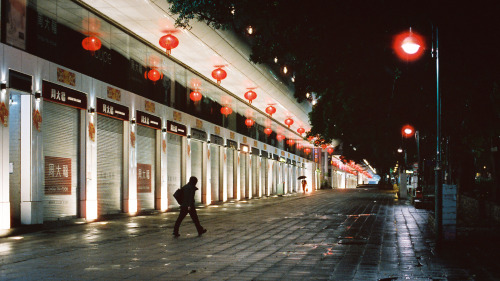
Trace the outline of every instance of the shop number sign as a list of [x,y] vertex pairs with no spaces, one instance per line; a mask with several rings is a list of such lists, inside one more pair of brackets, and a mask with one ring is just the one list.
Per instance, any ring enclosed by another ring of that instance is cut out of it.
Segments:
[[137,192],[140,193],[150,193],[151,191],[151,179],[152,177],[151,164],[142,164],[138,163],[137,166]]
[[71,158],[66,158],[46,156],[45,159],[45,184],[44,186],[46,195],[71,195]]

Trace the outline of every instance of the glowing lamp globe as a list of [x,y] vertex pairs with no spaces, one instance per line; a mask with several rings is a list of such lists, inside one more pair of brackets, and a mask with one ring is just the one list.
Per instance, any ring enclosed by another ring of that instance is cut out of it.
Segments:
[[301,127],[297,129],[297,131],[300,135],[304,133],[305,131],[305,129]]
[[99,38],[98,38],[94,36],[90,36],[85,38],[82,40],[82,47],[86,50],[91,52],[92,54],[93,55],[95,51],[99,50],[101,48],[102,44]]
[[227,117],[228,115],[232,113],[232,108],[227,106],[225,106],[221,108],[221,113]]
[[265,109],[266,113],[267,113],[272,116],[276,111],[276,108],[273,106],[271,105],[269,106]]
[[194,91],[190,93],[190,98],[193,102],[197,102],[201,100],[202,99],[202,95],[201,93],[197,91]]
[[266,128],[265,127],[264,132],[266,135],[270,135],[272,133],[272,129],[270,128]]
[[255,121],[249,118],[248,117],[245,121],[245,125],[249,128],[253,126],[255,122],[253,122]]
[[167,35],[161,37],[159,41],[160,46],[166,49],[166,54],[169,55],[171,54],[171,50],[175,48],[179,45],[179,41],[175,36],[171,34],[167,34]]
[[402,133],[403,137],[408,138],[412,137],[415,133],[415,129],[410,125],[404,125],[402,129]]
[[244,95],[245,99],[249,100],[250,105],[255,98],[256,100],[257,95],[254,91],[251,90],[247,91]]
[[425,42],[422,36],[414,32],[410,29],[409,31],[403,32],[395,36],[393,42],[393,49],[398,57],[403,60],[408,61],[412,61],[420,58],[423,53],[425,49]]
[[227,77],[227,74],[225,70],[223,70],[220,66],[213,71],[212,72],[212,77],[216,80],[219,85],[221,81]]

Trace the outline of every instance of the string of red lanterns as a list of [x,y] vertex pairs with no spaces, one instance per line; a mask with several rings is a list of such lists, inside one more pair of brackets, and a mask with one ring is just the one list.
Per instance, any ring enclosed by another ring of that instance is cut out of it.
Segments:
[[256,100],[257,95],[254,91],[251,90],[247,91],[244,95],[245,99],[249,100],[250,105],[255,98]]
[[255,122],[255,121],[250,118],[247,118],[245,121],[245,125],[249,128],[253,126]]
[[267,113],[271,116],[276,112],[276,108],[274,106],[270,105],[265,109],[266,113]]
[[175,48],[179,45],[179,41],[175,36],[171,34],[167,34],[167,35],[162,36],[159,41],[160,46],[166,49],[166,54],[169,55],[171,54],[171,50]]
[[226,116],[226,117],[232,113],[232,108],[228,106],[225,106],[220,109],[222,110],[220,110],[222,114]]
[[221,65],[217,65],[215,70],[212,71],[212,76],[215,80],[216,78],[217,83],[220,84],[222,80],[226,78],[227,76],[227,74],[226,71],[221,68],[225,66]]

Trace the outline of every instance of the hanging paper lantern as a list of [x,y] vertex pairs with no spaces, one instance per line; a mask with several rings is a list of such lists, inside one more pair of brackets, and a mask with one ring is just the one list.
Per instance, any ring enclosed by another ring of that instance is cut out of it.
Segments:
[[305,129],[301,127],[297,129],[297,131],[299,134],[303,134],[305,131]]
[[253,126],[255,122],[253,122],[255,121],[249,118],[248,117],[245,121],[245,125],[249,128]]
[[270,135],[272,133],[272,129],[270,128],[266,128],[265,127],[264,132],[266,135]]
[[228,115],[232,113],[232,108],[227,106],[225,106],[221,108],[221,113],[227,117]]
[[285,121],[285,123],[290,129],[290,126],[294,123],[293,119],[289,118],[288,117]]
[[281,141],[285,139],[285,136],[280,134],[279,133],[276,137],[278,141]]
[[326,149],[327,145],[326,144],[322,144],[321,147],[322,149]]
[[304,151],[307,155],[308,154],[311,152],[311,149],[309,148],[305,148]]
[[220,84],[221,80],[225,79],[227,76],[227,74],[225,70],[223,70],[220,66],[213,71],[212,72],[212,77],[217,80],[217,83]]
[[310,141],[311,141],[315,138],[312,136],[310,136],[307,138],[309,142]]
[[91,52],[92,54],[93,55],[95,51],[99,50],[101,48],[102,44],[99,38],[98,38],[94,36],[90,36],[85,38],[82,40],[82,45],[84,49]]
[[155,68],[153,68],[150,70],[145,72],[144,77],[145,75],[145,79],[148,79],[154,82],[154,83],[160,79],[164,78],[163,77],[163,73],[159,71]]
[[288,141],[287,139],[287,144],[291,146],[294,145],[295,141],[291,139],[289,139]]
[[167,35],[162,36],[159,41],[160,46],[166,49],[166,54],[169,55],[171,54],[171,50],[177,47],[179,43],[179,41],[175,36],[171,34],[167,34]]
[[254,91],[251,90],[247,91],[244,95],[245,99],[248,99],[250,104],[252,103],[252,100],[256,99],[257,95]]
[[201,100],[202,98],[202,94],[198,91],[196,90],[190,93],[190,98],[192,101],[197,102]]
[[265,109],[266,113],[267,113],[272,116],[276,111],[276,108],[273,106],[271,105],[269,106]]
[[335,150],[331,147],[330,146],[327,150],[328,154],[330,154],[331,155],[334,151]]

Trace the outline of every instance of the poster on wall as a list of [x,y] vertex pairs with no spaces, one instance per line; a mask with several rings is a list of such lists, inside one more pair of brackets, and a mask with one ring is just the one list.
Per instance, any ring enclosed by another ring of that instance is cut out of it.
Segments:
[[150,193],[152,184],[151,185],[152,172],[151,174],[152,165],[150,164],[142,164],[138,163],[137,166],[137,192],[140,193]]
[[21,49],[25,50],[26,46],[26,0],[8,0],[5,5],[6,9],[6,43]]
[[45,182],[44,187],[45,191],[45,195],[71,195],[71,177],[72,173],[71,168],[71,158],[63,158],[59,157],[45,156]]

